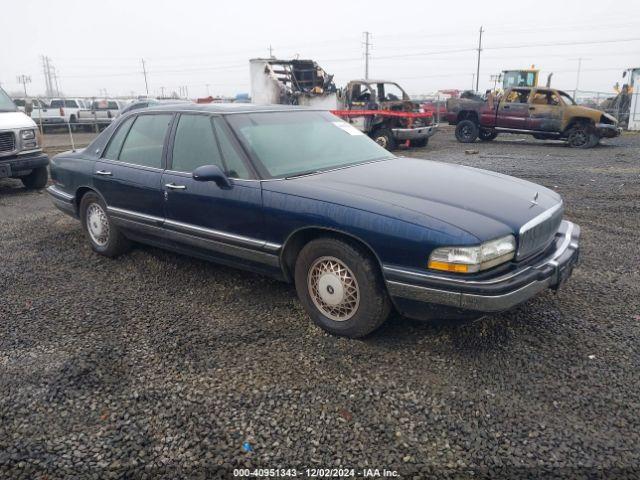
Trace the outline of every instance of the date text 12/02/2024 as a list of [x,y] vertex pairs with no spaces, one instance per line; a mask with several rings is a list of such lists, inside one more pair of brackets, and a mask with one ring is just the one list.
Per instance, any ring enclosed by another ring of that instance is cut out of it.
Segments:
[[398,477],[399,473],[395,470],[369,468],[360,470],[345,468],[325,468],[291,469],[284,468],[276,469],[270,469],[259,468],[255,469],[234,469],[233,474],[234,477],[288,477],[325,478],[391,478]]

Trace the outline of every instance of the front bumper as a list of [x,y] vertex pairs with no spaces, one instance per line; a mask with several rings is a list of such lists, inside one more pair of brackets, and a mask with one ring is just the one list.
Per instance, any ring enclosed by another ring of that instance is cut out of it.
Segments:
[[603,138],[613,138],[621,135],[622,131],[622,128],[615,125],[601,123],[595,124],[598,135]]
[[35,168],[48,165],[49,161],[48,156],[42,153],[32,153],[28,154],[14,155],[6,157],[0,157],[0,178],[15,177],[28,173]]
[[553,246],[544,258],[526,266],[518,267],[496,277],[473,280],[457,277],[418,272],[385,265],[383,270],[389,293],[404,314],[416,318],[422,318],[418,306],[427,304],[447,307],[462,311],[467,311],[487,313],[504,311],[524,302],[548,288],[558,289],[570,275],[579,257],[579,242],[580,230],[579,226],[567,221],[563,221],[556,235]]
[[396,128],[392,129],[393,134],[396,139],[401,141],[412,140],[418,140],[428,138],[434,135],[437,129],[437,125],[432,125],[428,126],[415,128]]

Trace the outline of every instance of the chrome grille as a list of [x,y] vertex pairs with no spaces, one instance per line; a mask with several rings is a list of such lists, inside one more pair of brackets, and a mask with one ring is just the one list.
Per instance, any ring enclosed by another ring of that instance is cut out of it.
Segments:
[[0,152],[10,152],[15,150],[15,134],[12,132],[0,132]]
[[561,223],[564,209],[562,202],[544,212],[525,224],[520,230],[518,240],[518,245],[517,260],[523,259],[541,251],[551,243]]

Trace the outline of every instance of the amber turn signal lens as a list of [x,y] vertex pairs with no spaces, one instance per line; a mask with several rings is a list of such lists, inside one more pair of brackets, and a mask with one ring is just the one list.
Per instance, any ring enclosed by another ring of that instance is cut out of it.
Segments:
[[451,263],[436,261],[429,261],[428,268],[432,269],[452,272],[463,273],[467,273],[469,270],[469,266],[464,264],[459,264]]

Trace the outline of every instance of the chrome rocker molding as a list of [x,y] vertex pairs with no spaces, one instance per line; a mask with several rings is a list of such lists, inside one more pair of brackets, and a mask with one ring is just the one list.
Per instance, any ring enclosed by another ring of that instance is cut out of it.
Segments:
[[386,280],[389,294],[393,297],[481,312],[497,312],[507,310],[529,299],[547,288],[556,286],[563,280],[562,275],[567,268],[571,268],[577,258],[578,248],[579,227],[569,221],[563,221],[562,226],[566,228],[557,248],[551,255],[532,266],[525,267],[521,270],[488,280],[477,280],[453,279],[436,275],[422,274],[387,266],[383,267],[384,274],[402,274],[406,277],[410,275],[418,281],[424,281],[425,279],[446,280],[457,284],[478,287],[485,286],[489,287],[503,282],[507,284],[523,274],[539,271],[537,278],[529,283],[499,295],[487,295],[435,288],[401,282],[393,280]]
[[107,211],[111,216],[115,224],[127,229],[144,234],[185,244],[222,254],[241,258],[247,260],[279,268],[280,260],[277,254],[281,245],[251,238],[157,217],[114,207],[107,207]]

